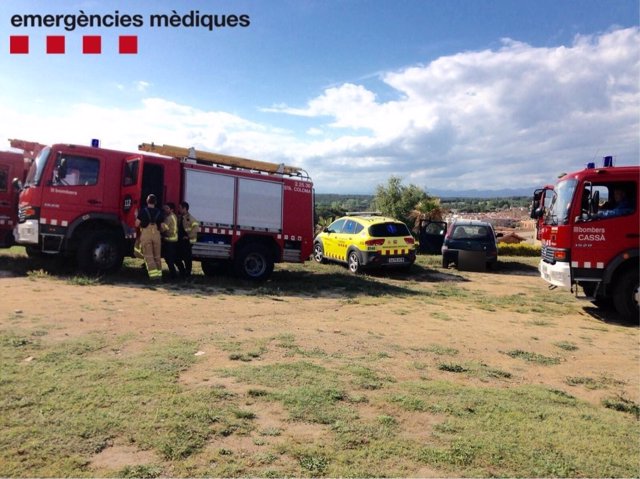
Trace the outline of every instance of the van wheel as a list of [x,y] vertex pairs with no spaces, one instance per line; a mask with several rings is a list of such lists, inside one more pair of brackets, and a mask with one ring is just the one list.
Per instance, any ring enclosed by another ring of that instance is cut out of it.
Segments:
[[327,261],[324,256],[324,252],[322,243],[318,242],[317,241],[314,245],[313,250],[313,257],[315,261],[322,264],[326,264],[328,262]]
[[103,274],[113,273],[121,268],[123,261],[123,249],[121,243],[115,234],[107,231],[98,231],[91,233],[82,240],[77,253],[77,259],[79,267],[82,271],[88,274],[105,273]]
[[348,256],[348,267],[350,271],[354,274],[358,274],[362,271],[362,267],[361,263],[360,256],[357,251],[351,251]]
[[274,265],[274,261],[271,253],[265,245],[258,243],[253,243],[241,248],[238,252],[234,260],[234,269],[236,274],[242,278],[255,281],[263,281],[269,278],[273,271]]
[[616,310],[626,321],[638,321],[639,313],[639,273],[637,269],[632,269],[623,273],[619,278],[616,283],[615,289],[613,293],[613,302]]

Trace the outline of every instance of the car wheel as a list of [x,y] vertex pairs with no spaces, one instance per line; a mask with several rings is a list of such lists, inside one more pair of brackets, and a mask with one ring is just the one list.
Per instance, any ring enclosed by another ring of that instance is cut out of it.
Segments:
[[362,268],[360,257],[357,251],[351,251],[348,256],[348,268],[353,274],[357,274],[361,272]]
[[327,261],[324,256],[324,252],[322,243],[318,242],[317,241],[314,245],[313,250],[313,257],[315,261],[322,264],[326,264],[328,262]]

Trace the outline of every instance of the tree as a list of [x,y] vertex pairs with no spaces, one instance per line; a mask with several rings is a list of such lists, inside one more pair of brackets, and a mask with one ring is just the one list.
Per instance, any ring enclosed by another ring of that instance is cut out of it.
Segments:
[[315,212],[315,217],[316,233],[320,231],[327,226],[337,218],[345,215],[347,210],[337,205],[334,206],[335,202],[330,206],[324,205],[316,205]]
[[400,177],[391,176],[386,185],[377,185],[373,202],[373,206],[383,214],[397,219],[409,225],[414,223],[410,214],[420,202],[428,199],[427,195],[424,190],[415,185],[404,186]]
[[425,220],[429,221],[442,221],[444,217],[445,211],[441,204],[440,198],[434,197],[427,195],[425,199],[421,200],[409,214],[409,216],[415,232],[419,232],[421,222]]

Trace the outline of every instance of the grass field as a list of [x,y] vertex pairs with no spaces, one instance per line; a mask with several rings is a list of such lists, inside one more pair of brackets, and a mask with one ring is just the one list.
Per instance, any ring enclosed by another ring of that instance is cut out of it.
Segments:
[[107,278],[78,277],[62,265],[29,261],[18,248],[0,252],[0,294],[5,297],[0,319],[0,476],[65,477],[257,476],[262,477],[495,477],[637,477],[640,473],[640,432],[638,326],[593,319],[572,296],[548,290],[535,275],[536,258],[505,257],[491,275],[438,269],[439,258],[421,256],[412,274],[376,274],[354,277],[339,265],[279,265],[271,281],[257,286],[226,277],[207,278],[197,273],[194,283],[148,285],[138,262],[129,259],[121,274]]

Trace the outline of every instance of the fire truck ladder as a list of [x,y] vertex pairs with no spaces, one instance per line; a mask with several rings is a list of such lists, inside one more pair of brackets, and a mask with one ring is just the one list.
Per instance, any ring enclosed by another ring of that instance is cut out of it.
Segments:
[[10,145],[13,148],[21,149],[24,153],[24,157],[33,160],[45,145],[35,142],[28,141],[16,139],[9,139]]
[[221,154],[203,151],[197,151],[193,148],[185,148],[168,145],[157,145],[153,143],[143,143],[137,147],[140,151],[153,152],[167,156],[180,158],[218,165],[228,166],[234,168],[241,168],[274,174],[280,174],[308,178],[308,174],[301,168],[280,164],[247,159]]

